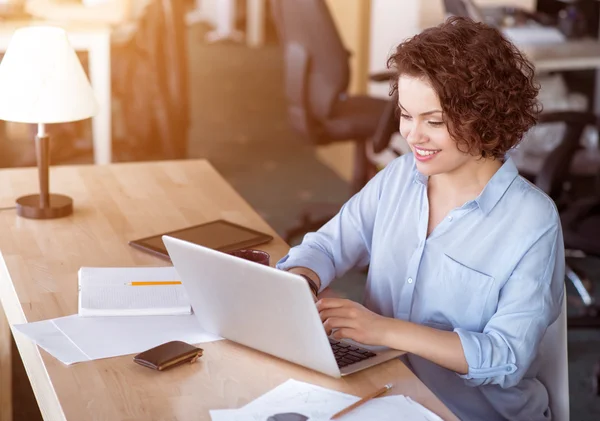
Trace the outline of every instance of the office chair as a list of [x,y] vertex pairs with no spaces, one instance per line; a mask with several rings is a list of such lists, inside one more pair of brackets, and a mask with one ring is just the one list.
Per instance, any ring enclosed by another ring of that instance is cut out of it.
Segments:
[[580,111],[559,111],[541,114],[538,123],[563,123],[565,127],[557,146],[544,157],[542,166],[537,174],[527,174],[534,183],[555,200],[559,209],[573,201],[575,195],[571,193],[580,185],[584,185],[589,190],[588,184],[592,186],[592,193],[600,194],[598,180],[600,176],[600,155],[595,151],[583,147],[581,140],[587,126],[598,127],[598,117],[591,113]]
[[[381,118],[385,110],[390,107],[389,100],[361,95],[348,95],[348,88],[350,77],[349,59],[350,53],[345,49],[330,12],[324,0],[271,0],[270,5],[276,29],[284,50],[285,72],[284,79],[290,125],[309,142],[315,145],[326,145],[334,142],[351,141],[355,143],[354,168],[350,191],[351,195],[359,191],[374,174],[375,170],[367,155],[367,143],[382,123]],[[289,229],[283,237],[287,241],[300,234],[318,229],[339,211],[340,206],[318,205],[307,208],[301,215],[298,225]]]
[[[541,115],[540,122],[566,122],[566,130],[561,142],[547,157],[540,172],[535,179],[535,184],[552,198],[556,202],[561,219],[565,247],[567,251],[566,268],[566,276],[575,288],[580,298],[583,309],[582,314],[568,317],[567,324],[569,328],[600,328],[600,308],[596,303],[593,296],[593,284],[582,279],[585,275],[579,270],[574,269],[576,261],[573,251],[600,258],[600,195],[597,191],[592,197],[575,198],[565,192],[563,185],[569,179],[570,169],[576,153],[582,149],[580,140],[586,126],[594,126],[600,131],[600,118],[591,113],[583,112],[555,112]],[[600,372],[597,367],[592,376],[594,384],[594,393],[599,394],[598,386],[600,379]]]
[[463,17],[467,17],[479,22],[483,22],[484,18],[479,9],[471,0],[444,0],[444,6],[446,15],[451,15]]

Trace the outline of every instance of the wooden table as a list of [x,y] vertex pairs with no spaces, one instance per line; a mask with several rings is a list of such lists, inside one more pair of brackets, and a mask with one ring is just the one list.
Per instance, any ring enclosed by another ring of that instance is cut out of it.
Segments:
[[523,45],[519,46],[524,53],[535,65],[536,71],[543,72],[594,69],[600,69],[600,42],[595,40],[584,39],[582,40],[570,40],[563,43],[544,44],[534,45]]
[[519,47],[524,53],[535,65],[537,72],[571,71],[574,70],[596,70],[595,78],[594,101],[591,107],[594,112],[600,114],[600,41],[587,39],[580,40],[571,40],[561,43],[542,45],[524,45]]
[[111,162],[112,156],[111,93],[111,58],[110,39],[111,31],[109,25],[99,24],[78,24],[35,20],[27,21],[17,21],[5,20],[0,22],[0,51],[6,51],[14,31],[20,27],[38,25],[50,25],[62,27],[67,33],[70,42],[75,50],[87,51],[89,56],[89,76],[91,85],[99,105],[98,112],[92,119],[93,151],[95,164],[106,164]]
[[[29,220],[17,217],[14,210],[0,211],[0,299],[10,325],[66,316],[77,312],[77,270],[82,266],[99,266],[164,265],[165,261],[127,246],[129,240],[221,218],[273,234],[275,239],[261,248],[271,253],[273,265],[287,252],[288,246],[205,160],[51,167],[51,192],[70,195],[74,200],[75,213],[70,217],[53,220]],[[397,359],[340,380],[334,379],[227,341],[202,344],[205,352],[199,363],[160,373],[134,364],[130,355],[66,366],[18,333],[15,340],[36,397],[45,420],[195,420],[210,420],[208,409],[240,407],[288,379],[292,378],[359,395],[365,394],[390,381],[396,382],[395,392],[408,395],[448,420],[456,419],[442,403]],[[37,191],[37,171],[30,169],[0,170],[0,207],[13,206],[15,197]],[[0,420],[11,420],[10,331],[2,314],[0,324]]]

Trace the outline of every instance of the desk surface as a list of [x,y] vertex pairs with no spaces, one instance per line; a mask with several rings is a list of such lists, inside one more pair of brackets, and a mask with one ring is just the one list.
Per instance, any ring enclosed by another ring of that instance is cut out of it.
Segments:
[[570,40],[563,43],[558,43],[534,45],[518,45],[523,52],[535,65],[537,71],[561,71],[591,69],[600,69],[600,41],[584,39],[586,40]]
[[[0,211],[0,247],[3,257],[0,261],[0,298],[10,324],[37,321],[77,313],[77,270],[82,266],[165,265],[164,261],[127,246],[128,240],[222,218],[256,229],[271,232],[276,239],[264,246],[275,262],[287,252],[287,245],[206,161],[189,160],[165,162],[116,164],[105,166],[71,166],[51,168],[51,192],[67,194],[74,198],[75,215],[63,219],[40,221],[18,218],[13,210]],[[92,361],[67,367],[17,333],[15,340],[45,420],[209,420],[208,409],[238,408],[288,379],[292,378],[359,395],[365,394],[390,381],[396,382],[395,392],[410,396],[447,420],[457,419],[398,359],[340,380],[334,379],[227,341],[203,344],[205,351],[200,363],[161,373],[133,364],[131,356]],[[37,174],[35,168],[0,170],[0,207],[11,206],[16,196],[37,192]],[[0,337],[0,356],[6,357],[6,345],[11,343]]]

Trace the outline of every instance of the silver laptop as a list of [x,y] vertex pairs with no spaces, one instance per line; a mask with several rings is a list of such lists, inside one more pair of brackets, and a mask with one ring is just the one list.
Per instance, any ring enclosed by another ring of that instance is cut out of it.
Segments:
[[194,313],[205,331],[333,377],[340,377],[398,357],[403,352],[387,349],[366,347],[347,341],[337,341],[327,337],[312,297],[312,293],[305,280],[300,276],[236,257],[182,240],[167,236],[162,236],[165,246],[189,297]]

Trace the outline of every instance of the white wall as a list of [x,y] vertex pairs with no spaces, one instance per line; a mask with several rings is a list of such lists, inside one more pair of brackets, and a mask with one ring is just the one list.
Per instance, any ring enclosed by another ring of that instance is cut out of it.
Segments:
[[[405,39],[417,34],[420,30],[420,13],[421,5],[419,0],[372,0],[371,4],[369,73],[373,73],[386,70],[387,59],[396,46]],[[369,82],[368,94],[384,97],[388,97],[389,87],[387,83],[377,83]]]

